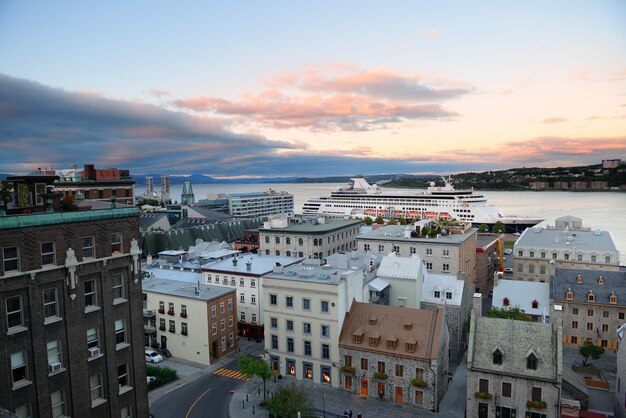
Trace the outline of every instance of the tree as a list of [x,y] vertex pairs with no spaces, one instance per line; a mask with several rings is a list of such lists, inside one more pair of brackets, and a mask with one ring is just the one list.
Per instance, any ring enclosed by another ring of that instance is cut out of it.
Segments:
[[402,225],[407,225],[407,220],[404,218],[400,218],[399,220],[399,224]]
[[365,217],[364,217],[363,221],[365,224],[366,225],[372,225],[373,221],[371,217],[367,216]]
[[11,184],[7,181],[3,179],[0,183],[0,201],[3,201],[5,205],[11,202],[12,200],[11,190],[12,190]]
[[595,360],[599,359],[604,353],[604,348],[596,345],[592,342],[588,341],[583,344],[584,345],[579,346],[579,353],[584,357],[583,361],[582,366],[586,366],[589,358],[590,357]]
[[269,403],[268,410],[271,415],[283,418],[297,418],[299,411],[302,418],[312,418],[316,416],[313,411],[312,404],[307,393],[304,389],[299,388],[292,384],[293,385],[279,385],[273,397]]
[[256,376],[260,377],[263,381],[263,386],[264,400],[266,400],[266,380],[272,377],[272,371],[269,364],[264,360],[258,361],[249,356],[243,356],[238,359],[238,365],[242,373],[252,376]]
[[388,219],[387,225],[396,225],[397,223],[398,222],[394,219],[390,219],[389,221]]
[[481,224],[479,227],[478,232],[483,233],[485,233],[489,231],[489,229],[487,225],[485,224]]
[[498,221],[494,224],[493,228],[493,232],[501,233],[505,232],[505,227],[503,223],[499,221]]
[[501,308],[491,308],[487,313],[486,317],[497,318],[511,319],[525,321],[530,321],[534,320],[528,315],[518,306],[512,307],[505,306]]
[[377,224],[384,224],[384,220],[382,216],[378,216],[378,218],[377,216],[374,222]]

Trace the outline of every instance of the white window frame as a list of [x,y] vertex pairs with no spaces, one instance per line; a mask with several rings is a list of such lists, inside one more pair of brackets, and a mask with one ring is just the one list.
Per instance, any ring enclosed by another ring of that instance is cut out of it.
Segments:
[[[18,352],[12,353],[10,357],[11,369],[11,378],[13,387],[16,387],[17,384],[29,381],[28,366],[27,355],[27,351],[23,350]],[[15,370],[24,368],[23,378],[19,380],[14,380],[15,376]],[[19,357],[20,359],[21,363],[17,363]]]
[[83,258],[95,258],[96,254],[95,253],[95,241],[94,237],[82,237],[81,240],[82,254]]
[[[51,241],[47,242],[43,242],[40,244],[41,262],[42,267],[45,266],[52,265],[56,265],[56,246],[54,241]],[[52,249],[44,252],[44,245],[48,245],[46,244],[50,244],[52,245]],[[51,257],[52,258],[51,262],[46,262],[43,260]]]
[[104,389],[103,385],[102,374],[98,373],[98,374],[90,376],[89,382],[90,388],[90,395],[92,407],[104,400]]
[[[24,327],[24,319],[22,305],[22,299],[20,295],[8,297],[5,300],[6,316],[8,332],[15,329],[19,329]],[[19,305],[19,309],[11,311],[9,311],[9,300],[17,299]],[[10,324],[9,317],[19,315],[19,324],[11,326]]]
[[[66,413],[65,398],[65,390],[61,389],[50,394],[51,400],[51,409],[53,418],[58,418],[65,417]],[[55,397],[57,399],[55,402]],[[57,409],[60,407],[60,410]]]
[[[119,320],[115,320],[115,336],[116,346],[119,346],[123,344],[127,343],[127,339],[125,323],[125,319],[117,319]],[[123,337],[122,341],[118,342],[118,335],[121,335]]]
[[[13,246],[11,247],[3,247],[3,268],[5,273],[17,271],[21,271],[20,254],[20,250],[19,246]],[[12,257],[7,258],[7,250],[12,250],[10,249],[15,249],[16,255]],[[13,263],[11,262],[15,262],[15,268],[7,268],[8,263]]]
[[[118,388],[119,392],[121,392],[125,390],[123,389],[130,388],[130,384],[129,371],[128,363],[123,363],[117,366],[117,374]],[[123,367],[123,370],[120,370],[121,367]]]
[[52,365],[59,362],[62,366],[62,356],[61,341],[57,339],[53,340],[47,342],[47,357],[48,365]]
[[123,237],[121,232],[113,232],[115,233],[111,233],[111,253],[113,254],[118,253],[122,253],[123,251]]
[[119,301],[125,300],[124,273],[117,273],[112,275],[112,288],[113,298],[114,302]]
[[[50,288],[49,289],[45,289],[42,293],[44,317],[44,321],[51,318],[59,318],[58,296],[58,292],[56,288]],[[53,294],[53,300],[46,300],[49,294]],[[53,314],[49,314],[47,311],[52,307],[54,310]]]
[[[84,295],[85,308],[93,307],[97,307],[98,305],[97,294],[97,287],[95,278],[90,280],[87,280],[83,283]],[[88,292],[86,287],[87,283],[91,283],[93,284],[93,288],[91,292]],[[88,305],[87,302],[88,297],[92,296],[93,294],[93,297],[92,304]]]

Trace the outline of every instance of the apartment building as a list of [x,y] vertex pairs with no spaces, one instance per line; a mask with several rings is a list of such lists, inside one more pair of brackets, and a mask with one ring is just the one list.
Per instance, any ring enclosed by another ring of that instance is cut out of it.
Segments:
[[590,341],[607,349],[617,349],[619,344],[617,336],[617,330],[626,320],[626,271],[598,270],[587,270],[556,267],[550,281],[551,315],[554,322],[563,326],[563,343],[581,345],[585,342]]
[[582,220],[574,217],[565,217],[557,219],[555,226],[546,228],[538,226],[526,229],[516,242],[514,247],[515,263],[515,278],[519,280],[528,280],[545,282],[549,281],[549,266],[551,262],[560,267],[587,269],[619,270],[619,252],[609,231],[597,229],[582,228]]
[[139,259],[141,252],[137,244],[139,210],[131,207],[90,210],[58,213],[53,211],[54,205],[48,205],[44,212],[24,215],[6,215],[0,210],[0,362],[0,406],[21,416],[62,417],[148,417],[146,374],[143,339],[143,318],[139,301],[142,293],[140,277]]
[[284,267],[301,262],[302,258],[282,256],[267,256],[259,254],[246,253],[241,255],[215,262],[202,265],[203,283],[235,290],[237,295],[237,310],[236,315],[239,335],[257,340],[263,339],[265,323],[263,313],[266,302],[263,291],[263,277],[272,272],[277,265]]
[[389,305],[394,306],[404,306],[419,309],[422,296],[422,288],[426,271],[424,264],[418,255],[407,257],[399,257],[393,252],[388,255],[381,258],[380,264],[376,273],[379,285],[384,284],[388,289],[389,301]]
[[339,388],[340,364],[338,339],[345,315],[354,301],[362,302],[363,271],[325,266],[304,264],[286,267],[276,266],[273,272],[264,277],[263,288],[263,297],[266,301],[264,309],[264,321],[267,325],[265,343],[265,347],[272,370],[278,370],[284,377],[330,385],[335,388]]
[[410,257],[415,254],[420,257],[429,273],[456,275],[462,273],[466,282],[465,291],[469,293],[475,287],[476,273],[476,249],[477,229],[468,224],[448,229],[445,234],[441,234],[432,238],[423,234],[423,230],[420,225],[414,227],[397,225],[391,225],[360,235],[356,237],[358,251],[371,252],[378,254],[387,254],[393,251],[399,256]]
[[356,238],[362,221],[351,219],[323,218],[290,218],[282,216],[271,217],[259,230],[260,252],[266,255],[287,256],[322,259],[335,253],[356,250]]
[[147,278],[143,280],[144,320],[145,343],[156,348],[167,349],[177,358],[209,366],[215,360],[237,351],[238,347],[236,314],[237,310],[236,289],[218,286],[210,286],[197,282],[151,278]]
[[341,388],[354,394],[437,411],[439,402],[447,390],[448,380],[448,332],[442,308],[424,310],[354,302],[346,314],[339,339],[339,352],[341,360]]
[[478,293],[474,295],[473,311],[471,316],[467,360],[467,400],[466,415],[481,418],[494,417],[511,418],[524,416],[530,418],[543,418],[560,416],[559,410],[562,379],[562,360],[561,329],[545,323],[486,317],[481,316],[482,297]]

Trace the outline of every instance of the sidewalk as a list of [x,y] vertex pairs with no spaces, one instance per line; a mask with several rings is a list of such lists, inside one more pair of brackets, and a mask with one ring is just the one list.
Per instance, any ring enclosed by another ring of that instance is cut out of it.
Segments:
[[175,390],[199,378],[215,371],[234,360],[240,355],[248,354],[253,356],[258,353],[262,353],[264,349],[263,343],[257,343],[253,341],[248,341],[244,338],[240,338],[239,343],[239,352],[219,359],[207,367],[193,363],[175,359],[173,357],[156,366],[166,366],[177,370],[179,379],[153,390],[148,393],[149,407],[162,396]]

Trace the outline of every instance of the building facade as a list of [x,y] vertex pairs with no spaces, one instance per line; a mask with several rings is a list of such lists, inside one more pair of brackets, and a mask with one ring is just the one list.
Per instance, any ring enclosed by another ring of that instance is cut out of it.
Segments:
[[500,264],[498,242],[499,239],[502,246],[504,235],[491,233],[478,233],[476,247],[476,281],[473,291],[479,293],[487,294],[493,289],[494,281],[494,273],[499,270]]
[[263,277],[274,271],[274,267],[278,265],[285,267],[301,262],[302,258],[278,256],[264,256],[257,254],[247,253],[227,259],[202,265],[202,273],[205,284],[224,287],[236,290],[237,296],[237,318],[239,335],[257,340],[264,339],[264,320],[263,311],[265,304],[263,289]]
[[341,374],[341,388],[352,393],[422,408],[437,411],[439,402],[447,390],[448,352],[448,332],[442,308],[425,310],[354,302],[344,321],[339,340],[339,353],[342,361]]
[[481,315],[482,298],[480,294],[475,294],[473,311],[471,316],[468,353],[467,358],[467,400],[466,415],[481,418],[493,417],[508,418],[520,417],[543,418],[560,416],[560,404],[562,377],[562,349],[560,328],[544,323],[485,317]]
[[293,215],[294,211],[294,200],[292,194],[282,191],[270,190],[263,192],[255,192],[233,193],[222,195],[218,195],[218,200],[226,198],[228,201],[228,210],[231,216],[249,218],[269,216],[269,215],[284,214]]
[[0,383],[0,407],[17,412],[19,416],[130,417],[148,417],[148,409],[141,306],[138,302],[141,296],[138,237],[138,210],[134,208],[109,209],[60,213],[56,212],[16,216],[0,216],[0,306],[0,365],[2,369]]
[[302,264],[283,268],[277,267],[275,271],[264,278],[263,287],[263,297],[265,301],[264,320],[266,327],[265,349],[272,369],[277,370],[285,377],[329,385],[338,389],[340,382],[340,362],[338,340],[345,316],[353,301],[362,301],[363,272],[358,270]]
[[273,217],[259,229],[260,251],[266,255],[288,256],[323,259],[337,252],[348,252],[356,249],[356,239],[362,221],[358,220],[323,218],[298,219],[283,217]]
[[515,261],[515,278],[519,280],[528,280],[545,282],[549,280],[549,268],[551,261],[560,267],[585,269],[619,270],[619,252],[609,232],[602,230],[583,229],[581,223],[572,221],[574,228],[565,224],[559,225],[559,218],[555,228],[534,227],[526,229],[515,243],[514,249]]
[[237,351],[238,347],[236,314],[237,308],[236,289],[214,286],[208,286],[201,283],[190,283],[174,280],[148,278],[143,280],[144,306],[144,345],[169,350],[174,357],[209,366],[215,360]]
[[626,271],[586,270],[563,268],[555,268],[550,283],[551,315],[554,322],[563,325],[563,343],[581,345],[588,341],[608,349],[618,349],[617,329],[626,321]]

